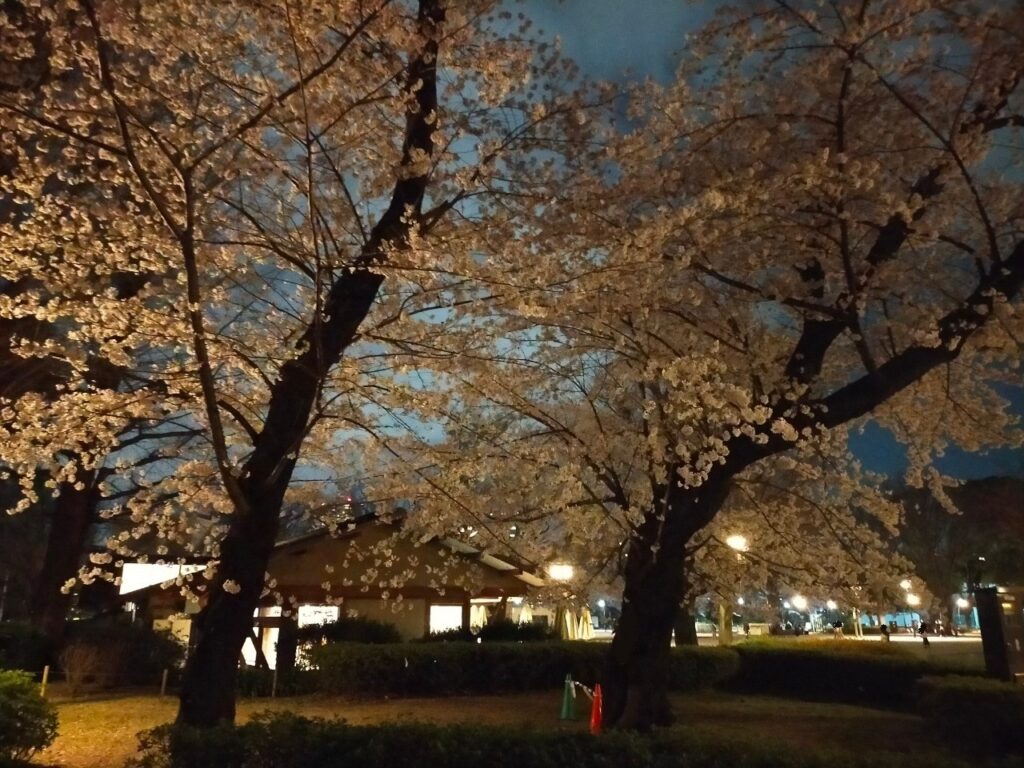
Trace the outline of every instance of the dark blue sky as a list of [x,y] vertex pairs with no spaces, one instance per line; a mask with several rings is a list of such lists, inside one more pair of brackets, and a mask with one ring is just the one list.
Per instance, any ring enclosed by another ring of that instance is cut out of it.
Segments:
[[[664,82],[673,77],[678,51],[685,46],[685,35],[707,21],[720,1],[698,3],[674,0],[527,0],[524,9],[546,36],[560,36],[564,53],[577,62],[586,74],[595,78],[610,80],[653,77]],[[1024,451],[1002,450],[984,454],[970,454],[953,448],[936,463],[941,471],[962,478],[981,477],[996,474],[1024,475]],[[868,469],[898,477],[906,465],[906,454],[886,430],[872,425],[851,440],[851,446]],[[1024,397],[1017,393],[1018,411],[1024,412]],[[510,4],[509,9],[516,13],[522,6]]]

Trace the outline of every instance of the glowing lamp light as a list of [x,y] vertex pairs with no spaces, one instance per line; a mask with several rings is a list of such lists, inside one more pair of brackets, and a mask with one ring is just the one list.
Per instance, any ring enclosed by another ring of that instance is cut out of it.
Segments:
[[956,604],[959,609],[966,609],[970,607],[970,601],[965,598],[961,597],[957,599]]
[[740,607],[745,605],[745,601],[743,597],[742,596],[737,599],[737,603]]
[[921,598],[915,594],[911,593],[906,595],[906,600],[909,606],[918,606],[921,602]]
[[550,578],[555,581],[568,581],[572,579],[574,575],[574,568],[571,564],[561,563],[552,563],[547,568],[547,573]]
[[905,579],[900,582],[899,586],[905,591],[910,591],[912,584],[909,579]]
[[826,603],[827,610],[833,611],[837,609],[837,603],[833,600],[829,599]]
[[808,602],[804,596],[800,595],[794,595],[790,601],[794,608],[799,611],[803,611],[807,608]]
[[748,548],[748,541],[746,537],[740,534],[733,534],[726,538],[725,542],[728,547],[738,552],[745,552]]
[[788,601],[784,601],[783,603],[783,607],[788,610],[792,608],[792,604]]
[[598,599],[597,604],[598,608],[603,609],[606,607],[606,601],[603,599]]

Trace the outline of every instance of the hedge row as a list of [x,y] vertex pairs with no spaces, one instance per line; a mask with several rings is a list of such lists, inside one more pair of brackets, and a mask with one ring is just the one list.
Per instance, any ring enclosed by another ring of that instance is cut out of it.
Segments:
[[915,683],[927,674],[943,674],[946,670],[919,658],[899,647],[880,643],[865,643],[839,640],[799,643],[754,642],[741,644],[735,647],[739,657],[738,673],[725,686],[734,691],[824,701],[840,702],[903,709],[915,706]]
[[[200,731],[165,725],[143,736],[140,757],[128,765],[134,768],[339,768],[398,765],[408,768],[560,768],[795,768],[876,768],[877,756],[856,754],[812,754],[688,736],[675,731],[660,731],[651,736],[617,731],[596,737],[580,731],[412,724],[353,726],[340,721],[308,719],[286,713],[264,714],[239,727],[226,726]],[[938,761],[910,756],[900,757],[901,768],[963,768],[964,762]]]
[[[599,681],[608,651],[607,645],[580,642],[549,642],[545,643],[419,644],[371,646],[347,643],[328,644],[312,650],[312,659],[317,668],[312,674],[312,688],[333,694],[438,695],[474,693],[478,694],[553,689],[561,686],[567,674],[589,685]],[[735,675],[738,667],[737,655],[728,649],[710,648],[680,648],[673,651],[669,674],[670,689],[681,691],[710,687]]]
[[1024,752],[1024,687],[995,680],[975,677],[948,676],[923,678],[917,683],[918,711],[935,726],[936,733],[943,734],[956,745],[965,746],[986,754],[997,754],[1011,752]]

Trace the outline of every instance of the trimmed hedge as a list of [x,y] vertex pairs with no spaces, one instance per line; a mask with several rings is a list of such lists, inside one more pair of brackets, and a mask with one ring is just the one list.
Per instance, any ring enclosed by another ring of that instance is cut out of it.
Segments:
[[1013,752],[1024,752],[1024,687],[996,680],[974,677],[947,676],[943,677],[926,677],[917,682],[918,709],[920,714],[934,724],[937,733],[941,733],[954,745],[965,746],[990,754]]
[[356,617],[344,617],[332,622],[307,626],[297,630],[296,639],[299,643],[348,642],[378,644],[398,643],[402,641],[401,635],[393,624],[358,616]]
[[916,701],[914,691],[916,682],[927,674],[942,673],[941,669],[896,646],[879,643],[865,643],[840,640],[799,643],[785,643],[757,641],[741,644],[735,647],[739,655],[739,673],[726,684],[729,689],[740,692],[905,709],[913,708]]
[[[330,644],[313,649],[311,656],[317,668],[313,673],[316,689],[334,694],[439,695],[467,693],[491,693],[555,689],[563,684],[566,674],[571,674],[573,679],[589,684],[599,681],[608,651],[608,645],[582,642],[541,642],[535,643],[451,643],[372,646],[352,644]],[[675,648],[670,669],[670,687],[674,690],[692,690],[716,684],[734,675],[738,667],[737,655],[727,648]]]
[[[264,713],[238,727],[222,726],[204,731],[167,725],[142,735],[140,757],[128,764],[134,768],[347,768],[351,766],[402,766],[406,768],[562,768],[784,768],[876,768],[878,759],[875,755],[823,753],[816,754],[687,736],[673,730],[647,735],[618,731],[595,737],[583,731],[407,724],[353,726],[340,721],[308,719],[287,713]],[[964,763],[910,755],[899,757],[902,768],[963,768]]]
[[[273,681],[274,674],[272,670],[247,667],[239,668],[237,675],[236,688],[238,695],[245,698],[268,697],[272,695],[274,686]],[[292,696],[310,694],[318,691],[318,672],[311,670],[294,669],[286,672],[282,671],[278,673],[276,696]]]

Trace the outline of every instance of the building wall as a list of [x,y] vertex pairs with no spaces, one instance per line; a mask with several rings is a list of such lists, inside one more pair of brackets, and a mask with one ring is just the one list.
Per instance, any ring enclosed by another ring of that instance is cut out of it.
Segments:
[[392,601],[385,601],[378,599],[368,599],[350,598],[341,603],[341,615],[346,616],[354,614],[362,617],[394,625],[398,630],[404,641],[422,638],[426,632],[428,603],[423,599],[409,599],[397,604]]

